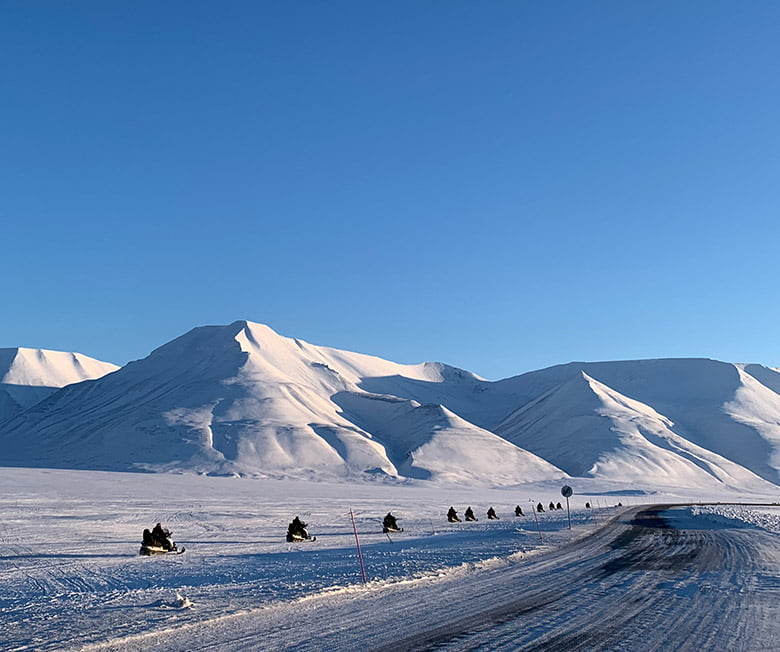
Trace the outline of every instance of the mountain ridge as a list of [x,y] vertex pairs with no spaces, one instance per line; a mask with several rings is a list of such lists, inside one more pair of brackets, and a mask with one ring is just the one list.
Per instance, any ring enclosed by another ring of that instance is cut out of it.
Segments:
[[228,325],[197,327],[104,377],[66,386],[0,423],[0,464],[167,471],[320,479],[375,480],[507,485],[527,481],[583,476],[626,482],[647,476],[662,484],[694,485],[713,482],[735,486],[780,482],[780,372],[760,365],[726,363],[705,358],[569,363],[494,381],[440,362],[405,365],[364,354],[330,348],[279,335],[268,326],[240,319]]
[[120,368],[116,365],[101,361],[79,353],[21,347],[0,349],[0,424],[12,416],[41,401],[58,389],[70,384],[100,377]]

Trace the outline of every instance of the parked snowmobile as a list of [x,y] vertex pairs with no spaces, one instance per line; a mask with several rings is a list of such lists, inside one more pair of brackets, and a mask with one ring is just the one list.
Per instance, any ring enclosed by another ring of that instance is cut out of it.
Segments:
[[550,502],[549,506],[549,510],[551,511],[555,511],[556,508],[554,503],[552,502]]
[[536,511],[540,513],[544,512],[545,511],[543,506],[541,502],[539,502],[536,507]]
[[496,513],[493,507],[491,506],[487,511],[487,518],[490,520],[499,520],[499,518]]
[[464,513],[464,517],[465,521],[476,521],[478,520],[474,514],[472,509],[469,505],[467,508]]
[[516,517],[520,517],[524,516],[522,509],[518,504],[515,509],[515,513]]
[[450,522],[460,522],[460,518],[457,516],[457,512],[453,509],[455,508],[451,506],[448,511],[447,516],[447,520]]
[[561,510],[563,509],[562,506],[560,502],[559,501],[556,505],[556,510]]
[[307,530],[307,524],[300,520],[297,515],[289,525],[286,537],[287,542],[291,542],[312,541],[316,540],[316,537],[311,537]]
[[391,514],[391,512],[387,512],[389,513],[384,517],[383,522],[383,533],[387,534],[391,532],[403,532],[403,528],[400,528],[397,523],[396,517]]
[[179,554],[185,552],[185,548],[179,549],[171,537],[171,531],[158,523],[152,530],[144,529],[143,533],[142,544],[139,551],[140,555],[147,556],[170,553]]

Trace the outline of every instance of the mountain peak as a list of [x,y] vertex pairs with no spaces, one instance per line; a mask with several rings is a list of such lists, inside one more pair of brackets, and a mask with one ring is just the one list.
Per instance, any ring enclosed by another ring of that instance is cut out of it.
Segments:
[[6,384],[45,387],[60,387],[76,382],[97,378],[120,368],[116,365],[98,360],[78,353],[19,347],[7,349],[0,349],[0,383]]
[[75,383],[98,378],[119,369],[116,365],[100,361],[78,353],[65,352],[20,347],[0,349],[0,422],[5,420],[41,401],[59,388]]
[[563,473],[627,482],[646,477],[650,482],[694,487],[711,482],[745,486],[780,479],[780,373],[759,365],[735,365],[708,359],[669,359],[586,363],[569,363],[492,383],[442,362],[400,364],[374,356],[331,348],[284,336],[262,323],[239,319],[230,324],[195,328],[140,359],[92,383],[68,384],[117,368],[112,365],[89,371],[97,361],[75,354],[29,349],[0,349],[1,409],[16,411],[0,428],[0,442],[6,463],[83,468],[168,470],[324,479],[429,479],[443,483],[507,483],[560,478]]

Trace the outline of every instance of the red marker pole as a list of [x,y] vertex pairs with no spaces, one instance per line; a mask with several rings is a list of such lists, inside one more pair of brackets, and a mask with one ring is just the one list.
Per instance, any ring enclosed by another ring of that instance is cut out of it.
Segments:
[[534,515],[537,528],[540,541],[541,543],[542,539],[542,535],[535,505],[533,505],[533,503],[529,498],[529,502],[531,502],[532,510]]
[[367,578],[364,564],[361,550],[359,541],[358,534],[352,509],[350,507],[349,511],[353,527],[354,535],[356,540],[356,544],[361,570],[363,584],[367,583]]

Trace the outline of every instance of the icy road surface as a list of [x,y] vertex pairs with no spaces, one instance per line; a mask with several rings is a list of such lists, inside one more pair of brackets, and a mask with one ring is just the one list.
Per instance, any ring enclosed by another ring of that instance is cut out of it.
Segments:
[[179,648],[193,650],[326,649],[571,650],[657,650],[682,649],[777,650],[780,639],[780,564],[778,535],[720,515],[717,521],[694,515],[689,507],[633,507],[590,536],[550,553],[488,563],[481,569],[466,569],[437,578],[373,588],[339,591],[228,618],[215,619],[160,635],[127,642],[128,647],[141,644],[147,650]]

